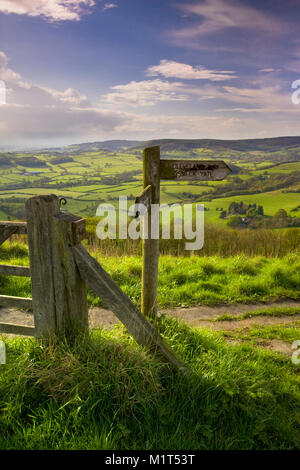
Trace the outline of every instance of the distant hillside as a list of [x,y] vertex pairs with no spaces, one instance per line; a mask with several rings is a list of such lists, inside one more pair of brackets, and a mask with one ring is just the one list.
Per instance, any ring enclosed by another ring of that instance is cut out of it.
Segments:
[[279,137],[275,138],[238,140],[195,139],[160,139],[144,141],[126,140],[114,140],[90,142],[71,145],[59,148],[51,148],[43,149],[43,152],[76,154],[87,152],[93,152],[101,150],[116,152],[126,152],[130,151],[135,152],[140,151],[144,148],[154,146],[160,146],[163,153],[172,152],[190,152],[199,148],[217,152],[235,151],[240,152],[277,152],[281,150],[300,149],[300,137]]
[[175,151],[184,152],[199,148],[217,151],[227,151],[229,150],[245,152],[255,151],[274,152],[284,149],[288,149],[300,147],[300,137],[280,137],[276,138],[257,139],[237,140],[226,140],[204,139],[161,139],[142,142],[134,148],[140,149],[146,146],[153,146],[160,145],[162,152]]
[[49,148],[43,149],[42,153],[47,153],[51,152],[53,154],[58,153],[79,154],[87,152],[96,152],[101,150],[117,152],[122,152],[127,150],[130,148],[135,147],[141,143],[140,141],[116,140],[111,140],[107,141],[100,141],[83,143],[79,144],[69,145],[65,147],[57,148]]
[[96,152],[101,150],[120,153],[129,151],[134,153],[138,152],[147,147],[156,146],[160,146],[163,153],[174,152],[180,152],[187,153],[192,152],[197,149],[202,149],[221,153],[230,151],[241,152],[277,152],[281,150],[300,150],[300,136],[281,137],[260,139],[226,140],[210,139],[157,139],[144,141],[132,140],[114,140],[87,142],[60,147],[32,148],[10,147],[0,147],[0,153],[6,153],[4,152],[31,154],[35,152],[39,152],[39,154],[47,154],[51,153],[53,155],[62,153],[67,154],[79,154],[89,152]]

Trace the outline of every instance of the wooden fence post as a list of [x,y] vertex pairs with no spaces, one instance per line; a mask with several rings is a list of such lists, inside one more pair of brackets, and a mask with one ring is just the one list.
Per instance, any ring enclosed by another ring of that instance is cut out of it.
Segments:
[[32,300],[35,323],[36,337],[46,337],[53,334],[63,333],[70,337],[80,328],[88,326],[88,317],[87,296],[85,283],[81,278],[72,253],[72,245],[74,245],[74,224],[80,219],[75,216],[64,214],[60,209],[60,199],[54,195],[31,197],[26,203],[27,226],[30,262],[30,268],[32,287]]
[[[159,252],[159,232],[158,235],[158,239],[152,239],[152,226],[151,222],[152,210],[151,205],[148,210],[146,227],[148,227],[148,238],[143,240],[143,259],[142,282],[142,292],[141,309],[143,314],[149,317],[155,317],[157,313],[157,296],[158,274]],[[148,148],[143,151],[143,183],[144,189],[151,185],[151,204],[160,204],[160,175],[159,171],[160,167],[160,146]],[[159,219],[158,221],[158,229],[159,227]]]

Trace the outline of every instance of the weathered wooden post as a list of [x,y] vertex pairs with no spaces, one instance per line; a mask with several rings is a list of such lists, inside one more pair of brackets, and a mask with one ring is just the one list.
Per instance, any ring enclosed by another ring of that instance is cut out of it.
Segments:
[[[146,217],[147,217],[147,223],[143,222],[148,229],[148,237],[143,240],[143,259],[142,282],[142,294],[141,309],[143,314],[149,317],[154,317],[157,313],[157,296],[158,274],[159,252],[159,234],[152,234],[152,228],[151,219],[153,211],[151,204],[160,204],[160,146],[148,148],[143,151],[143,186],[145,190],[151,185],[151,200]],[[157,220],[159,230],[159,212],[157,213],[158,221]],[[155,239],[153,235],[157,237]]]
[[[146,220],[143,226],[148,228],[147,238],[143,240],[143,260],[142,283],[142,298],[141,307],[142,313],[149,317],[155,317],[157,313],[157,298],[158,276],[159,252],[159,212],[158,208],[160,203],[160,180],[178,180],[219,181],[224,179],[227,175],[231,173],[231,170],[225,162],[216,160],[160,160],[160,146],[146,148],[143,152],[143,184],[144,190],[135,200],[136,204],[144,204],[147,208]],[[155,219],[155,231],[152,223]],[[140,215],[137,209],[136,217]],[[150,205],[157,205],[155,208]]]
[[60,210],[60,199],[54,195],[31,197],[26,203],[28,242],[29,246],[30,266],[32,289],[32,300],[35,323],[35,337],[46,337],[53,334],[61,333],[71,336],[80,329],[87,327],[88,323],[88,317],[87,296],[85,283],[81,278],[72,253],[72,246],[81,242],[84,228],[84,221],[78,217],[64,212]]

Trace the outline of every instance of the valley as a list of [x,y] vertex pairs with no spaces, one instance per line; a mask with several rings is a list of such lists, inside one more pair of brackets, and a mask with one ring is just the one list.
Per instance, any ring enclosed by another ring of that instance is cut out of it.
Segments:
[[206,210],[205,215],[206,221],[223,225],[228,222],[220,217],[220,212],[227,210],[232,202],[262,205],[266,216],[272,216],[280,209],[284,209],[290,217],[300,217],[300,138],[295,137],[241,141],[191,140],[163,140],[138,143],[137,141],[113,141],[82,144],[60,148],[46,149],[33,153],[8,152],[0,154],[0,218],[11,220],[24,218],[24,203],[27,198],[37,194],[55,193],[68,199],[68,210],[84,217],[94,217],[99,204],[106,203],[116,205],[120,196],[127,196],[132,203],[142,188],[142,149],[148,146],[160,145],[162,158],[223,160],[232,167],[232,174],[224,181],[217,182],[169,181],[161,181],[161,202],[170,204],[177,203],[204,203]]

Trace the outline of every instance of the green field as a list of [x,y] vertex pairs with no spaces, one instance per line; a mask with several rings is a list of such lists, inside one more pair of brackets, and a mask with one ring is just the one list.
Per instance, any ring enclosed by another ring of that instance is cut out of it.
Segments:
[[[86,217],[95,215],[97,206],[104,202],[116,205],[120,196],[127,195],[132,201],[142,188],[142,148],[129,149],[121,151],[97,150],[84,151],[84,145],[78,150],[45,151],[38,153],[23,153],[1,154],[0,163],[0,215],[1,219],[15,219],[24,218],[24,201],[29,197],[39,194],[55,193],[68,199],[68,210]],[[204,148],[170,143],[168,147],[161,141],[162,158],[221,159],[235,166],[235,172],[225,182],[185,182],[161,181],[161,202],[170,204],[194,202],[203,203],[208,210],[205,215],[208,221],[225,225],[227,220],[220,220],[218,208],[228,209],[229,204],[233,201],[242,201],[248,204],[256,203],[263,206],[266,215],[272,216],[281,208],[286,210],[289,215],[300,215],[300,209],[292,211],[300,205],[300,176],[300,147],[282,147],[279,151],[277,142],[270,144],[270,151],[267,150],[267,143],[259,146],[264,150],[253,150],[250,145],[248,151],[241,145],[241,150],[236,150],[238,143],[234,143],[231,149],[221,148]],[[241,181],[249,182],[249,188],[241,188]],[[291,178],[280,185],[280,177]],[[273,189],[272,180],[277,181]],[[233,191],[233,195],[228,194]]]
[[[281,191],[273,191],[259,194],[235,196],[224,198],[214,199],[210,202],[203,203],[209,210],[205,214],[206,220],[210,222],[216,223],[216,222],[224,224],[227,222],[219,219],[220,212],[216,211],[216,208],[221,208],[228,209],[230,203],[234,201],[238,202],[242,201],[246,204],[251,204],[255,203],[259,205],[263,205],[265,214],[272,216],[280,209],[282,208],[286,210],[288,214],[291,214],[291,210],[300,205],[300,193],[284,193]],[[292,215],[300,216],[300,207],[297,211],[292,213]]]

